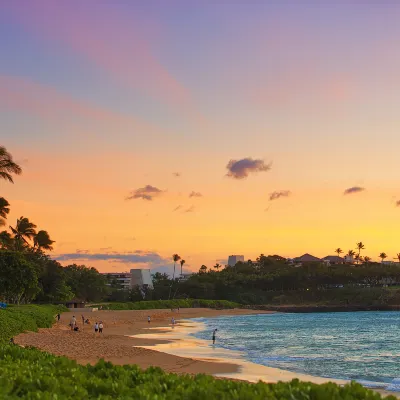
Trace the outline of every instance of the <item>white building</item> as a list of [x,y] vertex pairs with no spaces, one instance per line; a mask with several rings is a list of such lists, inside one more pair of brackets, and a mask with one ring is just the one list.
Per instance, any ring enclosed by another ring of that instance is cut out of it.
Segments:
[[131,277],[132,279],[131,273],[126,272],[124,273],[103,273],[103,275],[107,277],[108,282],[108,286],[110,286],[114,284],[117,284],[121,289],[128,290],[131,288]]
[[150,269],[132,269],[130,270],[131,276],[131,287],[137,286],[144,287],[142,286],[146,286],[149,288],[153,288],[153,285],[151,276]]
[[242,255],[230,255],[228,258],[228,265],[230,266],[234,266],[239,262],[244,262],[244,256]]

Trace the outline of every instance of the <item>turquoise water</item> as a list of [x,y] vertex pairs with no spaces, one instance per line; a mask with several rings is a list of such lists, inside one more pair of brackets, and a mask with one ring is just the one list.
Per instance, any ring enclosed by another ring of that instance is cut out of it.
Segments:
[[209,319],[196,319],[206,325],[206,330],[195,334],[196,337],[211,341],[212,329],[218,329],[216,346],[241,351],[246,359],[255,363],[316,376],[341,379],[358,380],[366,386],[384,387],[390,390],[397,390],[400,376],[400,312],[358,312],[356,313],[321,313],[299,314],[271,314],[225,317]]

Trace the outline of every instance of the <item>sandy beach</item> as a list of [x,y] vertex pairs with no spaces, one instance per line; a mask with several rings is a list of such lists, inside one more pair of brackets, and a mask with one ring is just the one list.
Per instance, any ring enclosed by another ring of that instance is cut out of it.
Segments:
[[[246,380],[252,382],[262,381],[267,382],[290,381],[295,378],[316,383],[335,382],[339,384],[348,383],[344,381],[312,376],[264,366],[245,361],[239,353],[210,346],[209,342],[195,338],[190,334],[203,328],[202,324],[188,319],[201,317],[210,318],[222,315],[229,316],[248,314],[260,314],[260,311],[242,310],[181,309],[178,313],[167,310],[123,311],[105,311],[89,312],[84,315],[91,320],[91,325],[82,325],[81,314],[76,315],[72,312],[63,313],[60,320],[52,328],[21,334],[14,339],[16,343],[23,346],[32,346],[54,354],[66,356],[82,364],[94,364],[101,358],[118,365],[136,364],[142,368],[157,366],[168,372],[191,374],[203,373],[223,378]],[[93,325],[97,321],[103,321],[105,331],[102,335],[94,333]],[[72,332],[68,325],[73,315],[77,318],[80,332]],[[174,327],[170,326],[172,316],[179,323]],[[396,394],[377,390],[382,394]],[[152,322],[146,321],[149,315]]]
[[[198,360],[188,357],[181,357],[154,350],[146,347],[167,343],[167,339],[130,337],[149,332],[150,327],[153,334],[157,332],[161,335],[164,328],[169,326],[172,317],[179,319],[206,317],[215,317],[221,315],[240,315],[261,313],[258,311],[240,310],[182,309],[173,313],[169,310],[121,311],[105,311],[89,312],[84,315],[90,319],[92,325],[82,325],[81,314],[76,315],[72,312],[63,313],[59,322],[49,329],[41,329],[37,332],[27,332],[16,337],[15,342],[20,345],[27,346],[32,346],[57,355],[63,355],[75,360],[81,364],[94,364],[101,358],[118,365],[131,364],[136,364],[143,368],[157,366],[168,372],[193,374],[204,373],[208,374],[233,373],[239,371],[239,365],[227,362],[215,362]],[[96,321],[103,321],[104,327],[104,333],[95,335],[93,326]],[[68,326],[73,314],[76,318],[80,332],[72,332]],[[151,324],[147,322],[147,316],[151,316]]]

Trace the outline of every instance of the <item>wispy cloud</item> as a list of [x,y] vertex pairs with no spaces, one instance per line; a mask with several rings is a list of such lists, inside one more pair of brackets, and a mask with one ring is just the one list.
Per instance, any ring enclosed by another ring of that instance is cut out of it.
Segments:
[[292,193],[288,190],[281,190],[279,191],[275,191],[270,194],[269,200],[271,201],[276,200],[282,197],[289,197],[291,194]]
[[[185,110],[192,106],[193,101],[187,88],[160,61],[156,51],[160,38],[156,33],[160,28],[156,21],[141,16],[139,12],[130,14],[123,5],[115,7],[97,2],[80,2],[78,11],[72,2],[55,2],[44,0],[40,0],[33,2],[8,2],[1,11],[12,20],[21,24],[24,29],[55,43],[60,47],[67,47],[80,57],[89,62],[119,84],[142,93],[166,104],[175,106]],[[96,12],[92,13],[95,6]]]
[[153,252],[137,251],[133,253],[124,252],[124,253],[113,252],[93,253],[84,254],[79,252],[74,253],[70,253],[60,254],[54,258],[58,261],[106,261],[111,260],[109,261],[131,264],[146,264],[163,265],[169,263],[169,259],[165,259],[157,253]]
[[175,212],[179,210],[183,207],[182,205],[179,205],[172,211]]
[[173,176],[177,177],[181,177],[181,173],[177,172],[175,172],[174,171]]
[[189,198],[196,197],[202,197],[203,195],[199,192],[192,191],[189,195]]
[[365,189],[365,188],[357,186],[355,186],[346,189],[343,194],[346,195],[357,193],[359,193],[366,190]]
[[191,206],[184,211],[186,213],[191,213],[195,211],[195,208],[193,204],[192,206]]
[[161,190],[155,187],[150,185],[146,185],[145,187],[134,190],[131,193],[126,199],[128,200],[137,199],[141,199],[145,200],[150,201],[154,198],[162,194],[164,191]]
[[230,160],[226,167],[228,170],[227,176],[236,179],[243,179],[247,178],[250,173],[260,172],[267,171],[271,169],[271,164],[265,164],[265,161],[260,159],[253,159],[249,157],[238,160]]

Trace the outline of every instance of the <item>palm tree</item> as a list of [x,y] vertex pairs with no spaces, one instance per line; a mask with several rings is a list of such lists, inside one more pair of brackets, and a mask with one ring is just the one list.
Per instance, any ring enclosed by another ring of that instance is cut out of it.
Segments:
[[221,268],[221,265],[218,263],[217,262],[214,266],[214,267],[218,272],[219,268]]
[[393,259],[397,259],[400,264],[400,253],[397,253],[395,258]]
[[356,246],[358,250],[358,257],[359,255],[358,259],[360,259],[360,254],[361,250],[365,249],[365,247],[363,243],[362,242],[358,242],[356,245]]
[[353,250],[349,250],[347,254],[347,256],[352,257],[355,255],[355,251]]
[[0,234],[0,246],[2,249],[6,249],[9,250],[13,249],[13,239],[10,233],[6,231],[1,231]]
[[13,159],[11,155],[4,146],[0,146],[0,178],[8,181],[14,184],[13,179],[13,178],[11,174],[19,175],[23,172],[22,171],[21,167],[13,161]]
[[181,277],[183,273],[183,265],[185,264],[185,260],[183,259],[180,260],[181,270],[181,275],[180,273]]
[[383,253],[380,253],[379,257],[381,258],[382,264],[384,260],[384,259],[388,257],[386,253],[382,252]]
[[171,282],[168,298],[169,300],[171,296],[172,287],[175,279],[176,266],[176,262],[177,262],[182,258],[177,254],[173,254],[172,259],[173,257],[174,264],[173,277]]
[[176,262],[177,262],[182,258],[177,254],[173,254],[172,259],[173,257],[174,264],[173,279],[174,281],[175,276],[176,266]]
[[36,236],[36,226],[34,223],[30,222],[28,218],[24,217],[20,217],[20,219],[17,219],[17,223],[16,228],[10,227],[15,237],[17,249],[19,250],[23,247],[23,243],[28,244],[28,239],[30,240]]
[[37,248],[37,250],[45,250],[52,251],[53,249],[52,245],[54,241],[50,239],[50,237],[47,231],[41,230],[37,232],[37,233],[34,237],[34,248]]
[[364,262],[365,264],[369,264],[369,263],[371,260],[371,258],[367,256],[364,257]]
[[337,248],[335,251],[338,255],[339,258],[340,256],[340,254],[344,252],[343,251],[341,248]]
[[204,265],[202,265],[199,270],[199,273],[203,273],[207,272],[207,267]]
[[2,197],[0,197],[0,226],[4,226],[5,224],[5,220],[7,217],[7,215],[10,211],[9,205],[10,207],[10,205],[6,199]]

